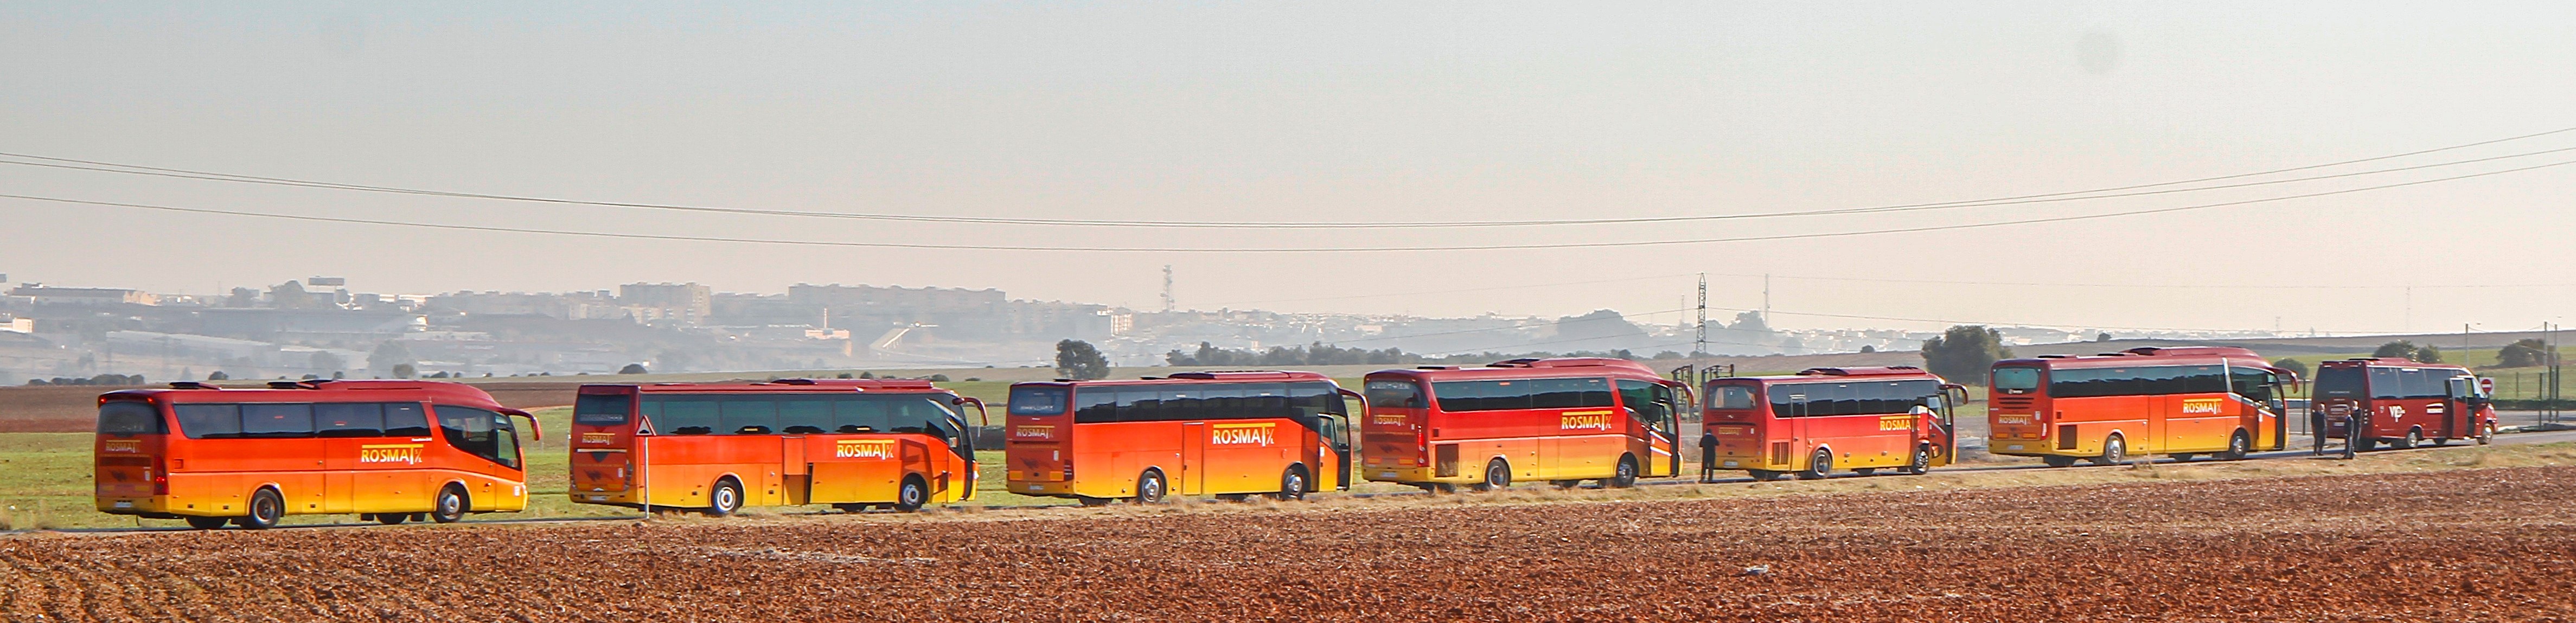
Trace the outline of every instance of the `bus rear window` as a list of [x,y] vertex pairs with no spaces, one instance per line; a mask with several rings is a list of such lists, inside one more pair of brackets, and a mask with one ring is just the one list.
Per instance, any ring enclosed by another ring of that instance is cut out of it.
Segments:
[[2335,366],[2333,367],[2322,367],[2317,371],[2313,389],[2313,395],[2320,398],[2363,398],[2366,385],[2365,374],[2362,367],[2354,366]]
[[2018,367],[1993,368],[1992,389],[1997,392],[2012,394],[2026,394],[2034,392],[2040,387],[2040,370],[2036,368]]
[[1370,380],[1365,383],[1365,396],[1369,405],[1373,407],[1406,408],[1419,408],[1423,406],[1421,389],[1417,383],[1407,380]]
[[1013,415],[1036,416],[1054,416],[1064,414],[1067,410],[1069,393],[1066,388],[1058,386],[1013,387],[1008,398],[1008,412]]
[[625,394],[581,394],[576,399],[574,422],[580,425],[605,426],[621,425],[627,423],[633,402],[633,396]]
[[1729,410],[1747,410],[1756,408],[1754,387],[1742,385],[1720,385],[1709,388],[1708,407],[1712,409]]
[[107,402],[100,406],[97,428],[99,434],[121,435],[163,434],[167,431],[158,409],[146,402],[120,400]]

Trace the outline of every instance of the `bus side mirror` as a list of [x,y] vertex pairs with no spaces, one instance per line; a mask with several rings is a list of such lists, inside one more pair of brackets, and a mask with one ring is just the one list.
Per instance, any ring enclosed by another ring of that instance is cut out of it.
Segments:
[[1924,399],[1924,406],[1929,409],[1936,410],[1940,409],[1944,407],[1944,401],[1942,397],[1938,396],[1931,396]]

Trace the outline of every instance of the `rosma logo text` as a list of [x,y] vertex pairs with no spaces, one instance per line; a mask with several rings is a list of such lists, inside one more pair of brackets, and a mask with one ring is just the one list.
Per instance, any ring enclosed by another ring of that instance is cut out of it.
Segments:
[[1257,423],[1253,424],[1212,424],[1210,443],[1214,445],[1249,445],[1268,446],[1274,442],[1275,423]]
[[1560,430],[1599,430],[1606,431],[1611,429],[1611,411],[1585,411],[1581,412],[1568,412],[1561,414]]
[[1024,425],[1017,427],[1014,431],[1014,436],[1019,438],[1040,439],[1051,439],[1053,435],[1053,426],[1034,426]]
[[2181,413],[2188,415],[2192,414],[2215,415],[2220,413],[2221,399],[2187,399],[2182,402]]
[[360,446],[358,462],[364,464],[400,463],[414,465],[421,463],[423,444],[375,444]]
[[591,445],[596,445],[609,444],[613,442],[615,435],[614,433],[600,432],[584,432],[581,437],[581,443]]
[[101,450],[105,452],[126,453],[135,453],[140,451],[139,440],[108,440],[103,442]]
[[835,445],[835,458],[863,458],[890,459],[894,458],[894,440],[838,440]]

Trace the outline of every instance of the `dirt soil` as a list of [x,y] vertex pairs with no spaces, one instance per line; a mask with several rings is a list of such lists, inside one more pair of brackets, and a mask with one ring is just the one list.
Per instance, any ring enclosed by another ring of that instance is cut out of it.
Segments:
[[1017,514],[663,520],[653,523],[299,529],[94,535],[32,534],[0,538],[0,621],[497,621],[1192,620],[2253,621],[2567,621],[2576,614],[2576,467],[2544,467],[2399,474],[1641,502],[1475,503],[1474,499],[1367,507],[1298,504],[1099,509]]

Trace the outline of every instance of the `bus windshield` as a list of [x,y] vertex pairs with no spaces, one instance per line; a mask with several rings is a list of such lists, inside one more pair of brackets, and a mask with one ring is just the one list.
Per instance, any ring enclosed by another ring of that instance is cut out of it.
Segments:
[[2364,368],[2360,366],[2334,366],[2319,368],[2314,383],[2314,396],[2321,398],[2363,398],[2366,385]]
[[2040,370],[2036,368],[2022,367],[2001,367],[1993,369],[1992,389],[1997,392],[2011,394],[2026,394],[2034,392],[2039,388]]
[[1008,398],[1008,412],[1013,415],[1048,416],[1064,414],[1067,409],[1069,391],[1065,388],[1052,386],[1013,387]]
[[625,424],[628,419],[633,399],[631,395],[623,394],[584,394],[577,397],[574,420],[576,424],[604,426]]

